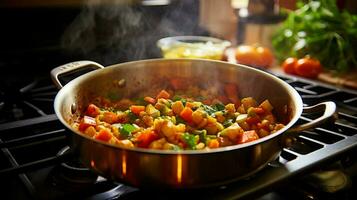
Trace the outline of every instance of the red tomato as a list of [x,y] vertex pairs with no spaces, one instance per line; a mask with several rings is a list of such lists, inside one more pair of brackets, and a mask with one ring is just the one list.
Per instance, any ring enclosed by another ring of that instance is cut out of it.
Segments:
[[266,68],[272,65],[274,58],[274,57],[270,50],[267,48],[260,46],[241,45],[237,47],[235,55],[238,62],[239,63],[249,65],[256,67],[261,67]]
[[311,58],[303,58],[298,60],[294,68],[297,75],[308,78],[316,78],[318,74],[322,71],[322,68],[320,63],[318,60]]
[[144,132],[143,132],[137,137],[138,147],[147,148],[150,144],[150,143],[159,138],[159,136],[154,132],[156,131],[146,131]]
[[237,142],[238,144],[245,143],[259,139],[259,135],[257,134],[255,130],[251,130],[249,131],[244,131],[240,138],[239,138]]
[[97,135],[95,135],[95,139],[96,139],[107,142],[112,138],[112,134],[106,129],[102,129],[102,131],[101,129]]
[[258,52],[259,57],[258,61],[260,62],[256,65],[260,66],[267,67],[271,66],[274,60],[274,57],[271,51],[270,50],[270,49],[263,47],[257,47],[256,50],[257,54]]
[[145,106],[133,105],[131,106],[130,107],[131,112],[137,115],[141,114],[140,113],[140,112],[145,111]]
[[88,116],[95,117],[100,114],[100,110],[96,105],[92,104],[90,104],[87,108],[86,113]]
[[93,118],[88,116],[84,116],[82,120],[80,122],[78,129],[83,132],[90,126],[96,126],[96,120]]
[[253,109],[255,113],[260,115],[265,113],[265,110],[263,108],[259,107],[256,107]]
[[253,117],[248,117],[246,120],[246,121],[249,125],[256,124],[259,122],[260,122],[260,118],[257,116]]
[[295,70],[295,66],[297,62],[297,59],[292,57],[289,58],[288,58],[282,63],[282,67],[285,73],[290,74],[296,75],[294,74],[296,74]]

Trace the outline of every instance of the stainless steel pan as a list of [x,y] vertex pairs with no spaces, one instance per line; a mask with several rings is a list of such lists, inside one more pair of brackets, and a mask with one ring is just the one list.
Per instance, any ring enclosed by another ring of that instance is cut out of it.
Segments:
[[[270,162],[277,158],[285,144],[287,138],[303,130],[311,128],[325,121],[333,115],[336,107],[333,102],[327,102],[303,109],[303,104],[300,96],[293,88],[283,81],[268,73],[242,65],[231,64],[226,62],[194,59],[153,59],[117,64],[105,68],[97,63],[86,61],[73,62],[56,68],[51,72],[53,80],[60,88],[59,77],[85,67],[94,67],[102,69],[92,71],[72,80],[59,91],[55,99],[54,105],[56,114],[61,122],[71,131],[72,142],[71,147],[77,154],[83,164],[104,177],[139,187],[182,188],[194,188],[214,186],[238,180],[251,175],[262,169]],[[267,99],[273,104],[275,113],[282,120],[289,120],[284,128],[273,134],[249,143],[209,150],[199,151],[192,150],[178,151],[167,151],[143,149],[138,148],[128,149],[97,141],[80,133],[71,126],[72,121],[81,114],[86,106],[97,96],[107,96],[113,94],[119,94],[123,97],[129,97],[140,96],[151,90],[152,84],[159,83],[165,86],[165,78],[178,76],[191,79],[193,83],[205,84],[220,87],[219,83],[228,82],[233,82],[237,84],[240,97],[252,96],[259,101]],[[300,125],[294,125],[303,112],[315,112],[322,111],[322,116],[306,124]]]

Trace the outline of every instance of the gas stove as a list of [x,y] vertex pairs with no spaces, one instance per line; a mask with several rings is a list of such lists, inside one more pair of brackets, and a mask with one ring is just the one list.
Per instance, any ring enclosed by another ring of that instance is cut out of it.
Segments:
[[[357,150],[357,91],[340,88],[308,80],[282,74],[274,74],[294,87],[300,94],[306,106],[329,100],[334,101],[337,105],[337,119],[312,130],[301,132],[294,143],[289,148],[284,148],[279,158],[264,169],[253,176],[246,179],[218,187],[192,190],[164,191],[150,191],[133,187],[108,180],[95,174],[81,165],[71,153],[67,136],[71,134],[67,132],[54,113],[53,102],[57,90],[50,80],[49,75],[27,80],[22,80],[20,84],[10,87],[3,85],[0,91],[0,171],[2,190],[2,196],[6,199],[65,199],[74,198],[97,199],[137,199],[141,198],[172,199],[193,198],[216,199],[239,199],[243,198],[274,199],[356,199],[354,192],[356,185],[357,164],[355,155]],[[303,115],[297,123],[303,123],[311,120],[318,116],[310,115]]]

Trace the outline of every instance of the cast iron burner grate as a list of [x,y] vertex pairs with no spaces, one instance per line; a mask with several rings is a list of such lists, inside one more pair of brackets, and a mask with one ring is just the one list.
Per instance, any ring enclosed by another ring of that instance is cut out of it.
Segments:
[[48,79],[42,78],[36,78],[32,79],[28,79],[16,81],[10,81],[0,82],[0,124],[15,121],[33,118],[41,116],[45,116],[48,114],[54,113],[53,108],[53,101],[57,91],[56,87]]
[[[324,168],[325,163],[333,163],[337,161],[344,164],[344,167],[356,166],[356,160],[352,153],[356,153],[357,141],[357,92],[351,90],[338,88],[320,83],[285,75],[278,74],[276,75],[294,87],[302,96],[305,106],[328,100],[334,101],[337,105],[338,120],[311,130],[302,132],[294,145],[283,150],[278,160],[248,179],[213,189],[175,192],[162,192],[157,194],[116,183],[100,178],[94,181],[94,184],[76,191],[69,188],[57,187],[53,182],[53,174],[63,160],[68,162],[71,158],[70,154],[57,155],[68,143],[65,129],[52,112],[27,119],[0,124],[0,175],[12,178],[1,178],[0,182],[2,186],[2,196],[8,199],[56,199],[70,197],[78,197],[92,199],[109,199],[120,198],[127,199],[146,198],[150,195],[157,199],[195,197],[210,199],[239,199],[263,194],[277,188],[281,188],[281,183],[286,183],[290,180],[296,180],[297,175],[305,175],[314,170]],[[298,123],[302,123],[314,119],[314,115],[301,116]],[[35,106],[43,106],[39,102]]]

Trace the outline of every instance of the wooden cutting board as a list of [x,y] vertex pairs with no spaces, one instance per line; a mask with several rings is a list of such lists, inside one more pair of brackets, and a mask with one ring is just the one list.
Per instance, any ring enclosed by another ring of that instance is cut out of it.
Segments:
[[318,79],[325,82],[341,86],[346,87],[352,88],[353,89],[357,89],[357,69],[346,74],[338,76],[331,72],[326,71],[320,74],[319,73]]
[[[351,71],[348,73],[341,75],[337,75],[330,71],[324,70],[323,72],[319,74],[316,80],[334,85],[334,86],[350,88],[351,89],[357,89],[357,70]],[[237,63],[237,61],[235,57],[235,48],[234,47],[227,49],[225,52],[225,60],[232,63]],[[274,71],[272,72],[284,73],[280,66],[278,64],[274,64],[275,67],[270,68],[269,70]]]

